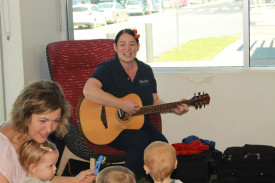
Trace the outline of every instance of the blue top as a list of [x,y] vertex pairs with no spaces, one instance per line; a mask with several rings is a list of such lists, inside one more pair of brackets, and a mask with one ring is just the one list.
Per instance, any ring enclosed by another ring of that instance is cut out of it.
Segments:
[[116,56],[110,60],[100,63],[93,74],[92,73],[91,78],[96,78],[101,82],[103,90],[119,98],[123,97],[131,93],[137,94],[141,99],[143,106],[152,105],[154,100],[153,99],[153,93],[157,93],[157,89],[156,82],[152,69],[150,66],[136,59],[138,65],[138,69],[135,77],[132,83],[130,78],[124,69]]

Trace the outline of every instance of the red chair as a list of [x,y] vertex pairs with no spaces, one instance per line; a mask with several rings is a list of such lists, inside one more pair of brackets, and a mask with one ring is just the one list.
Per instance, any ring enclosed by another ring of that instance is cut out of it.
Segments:
[[[66,98],[72,106],[72,114],[70,120],[70,129],[68,133],[65,137],[65,147],[61,157],[57,172],[57,175],[62,175],[63,172],[69,159],[73,159],[90,162],[92,167],[91,168],[95,166],[95,161],[101,154],[107,158],[107,163],[111,163],[109,164],[126,161],[125,160],[127,153],[115,149],[107,145],[95,145],[85,139],[81,134],[78,127],[79,123],[77,120],[77,105],[83,94],[83,87],[87,80],[94,71],[99,63],[100,63],[114,57],[115,53],[113,46],[114,40],[110,39],[96,39],[94,40],[83,40],[63,41],[55,42],[48,44],[46,50],[47,54],[47,58],[51,79],[59,84],[63,90]],[[161,118],[159,113],[151,114],[152,121],[161,131]]]

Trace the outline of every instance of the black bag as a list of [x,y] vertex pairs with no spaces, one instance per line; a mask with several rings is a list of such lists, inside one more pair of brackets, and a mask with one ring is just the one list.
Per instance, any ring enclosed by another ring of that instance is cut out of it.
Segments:
[[224,152],[221,159],[218,164],[218,168],[217,171],[218,175],[218,179],[220,183],[271,183],[275,182],[275,148],[271,146],[263,145],[249,145],[247,144],[241,147],[228,147]]
[[180,180],[185,183],[208,183],[211,175],[216,174],[216,164],[217,160],[221,157],[221,152],[215,149],[211,148],[208,150],[198,154],[185,156],[177,156],[178,164],[177,169],[172,173],[171,178]]

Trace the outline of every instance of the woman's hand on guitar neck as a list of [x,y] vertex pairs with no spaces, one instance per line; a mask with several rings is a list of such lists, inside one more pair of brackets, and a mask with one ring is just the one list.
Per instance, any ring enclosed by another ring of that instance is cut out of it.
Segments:
[[126,100],[122,100],[121,105],[119,108],[123,110],[125,112],[130,114],[131,115],[135,114],[140,108],[140,107],[135,101],[128,99],[124,99]]
[[[189,110],[189,106],[186,104],[183,103],[176,108],[172,109],[173,112],[179,115],[181,115],[187,113]],[[187,99],[182,99],[182,101],[185,101]]]

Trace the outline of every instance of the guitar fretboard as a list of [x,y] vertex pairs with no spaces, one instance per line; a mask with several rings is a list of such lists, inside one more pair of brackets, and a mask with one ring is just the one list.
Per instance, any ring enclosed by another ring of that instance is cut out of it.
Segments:
[[135,115],[148,114],[159,112],[169,111],[167,110],[169,110],[177,107],[183,103],[185,103],[189,105],[190,101],[191,100],[186,100],[188,101],[182,101],[170,103],[161,104],[157,105],[153,105],[141,107],[140,110],[135,113]]
[[170,109],[175,108],[183,102],[175,102],[173,103],[169,103],[157,105],[151,106],[145,106],[140,109],[140,110],[135,113],[135,115],[148,114],[159,112],[161,112],[166,111]]
[[159,112],[164,112],[169,110],[175,108],[184,103],[190,106],[193,106],[197,108],[198,107],[202,107],[200,106],[208,104],[210,99],[208,94],[206,94],[202,95],[196,96],[189,100],[175,102],[162,104],[157,105],[153,105],[145,106],[141,107],[139,111],[138,111],[133,115],[135,116],[143,114],[149,114]]

